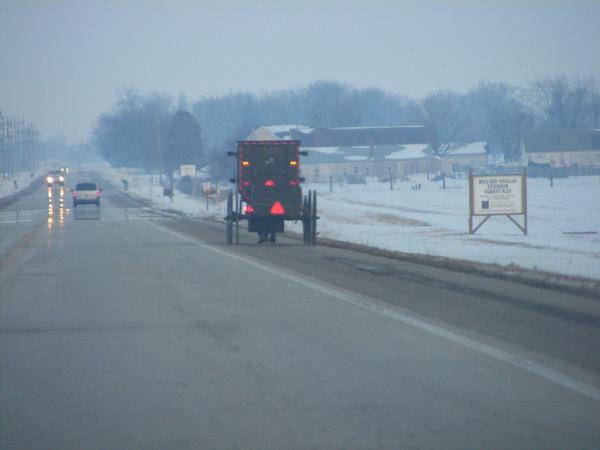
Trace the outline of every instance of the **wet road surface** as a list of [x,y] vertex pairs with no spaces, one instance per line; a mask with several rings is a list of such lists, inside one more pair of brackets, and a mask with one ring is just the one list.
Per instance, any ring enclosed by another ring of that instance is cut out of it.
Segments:
[[[243,233],[240,247],[225,246],[224,225],[161,216],[103,184],[102,207],[84,206],[72,209],[69,190],[43,188],[0,211],[0,449],[58,448],[63,449],[200,448],[259,449],[511,448],[598,448],[600,444],[600,313],[599,300],[333,248],[303,247],[299,241],[282,237],[277,245],[256,246],[254,236]],[[72,174],[70,185],[93,174]]]

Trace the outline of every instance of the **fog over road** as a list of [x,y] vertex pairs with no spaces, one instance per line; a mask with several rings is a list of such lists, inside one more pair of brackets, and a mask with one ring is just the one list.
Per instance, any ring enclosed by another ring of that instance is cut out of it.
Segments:
[[[600,300],[332,248],[302,246],[299,240],[281,237],[278,244],[257,246],[254,235],[243,233],[240,247],[225,246],[224,224],[156,214],[97,180],[104,189],[100,211],[94,206],[71,207],[70,192],[43,188],[0,211],[0,449],[210,449],[564,448],[600,448]],[[95,175],[76,172],[68,185]]]

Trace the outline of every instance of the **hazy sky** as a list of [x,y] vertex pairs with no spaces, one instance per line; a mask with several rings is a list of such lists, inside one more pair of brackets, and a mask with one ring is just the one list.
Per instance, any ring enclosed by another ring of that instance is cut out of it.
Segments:
[[379,0],[311,1],[209,1],[0,0],[0,109],[6,115],[22,115],[39,125],[44,138],[61,133],[72,141],[86,139],[99,114],[110,109],[117,89],[132,86],[195,98],[235,90],[263,91],[301,86],[318,79],[340,80],[358,87],[374,86],[418,98],[435,89],[466,90],[484,78],[524,85],[538,77],[563,73],[600,76],[600,0],[440,1],[385,1]]

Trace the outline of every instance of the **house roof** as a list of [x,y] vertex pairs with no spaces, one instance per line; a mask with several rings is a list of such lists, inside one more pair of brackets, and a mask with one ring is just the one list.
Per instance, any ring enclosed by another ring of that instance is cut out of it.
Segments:
[[386,155],[399,150],[402,146],[324,146],[314,147],[302,146],[302,150],[308,151],[308,157],[303,158],[303,164],[336,163],[358,161],[370,161],[384,160]]
[[475,142],[460,144],[452,148],[448,153],[449,156],[456,155],[463,155],[486,154],[487,152],[486,144],[487,144],[484,140]]
[[266,141],[281,140],[281,138],[272,132],[265,128],[261,127],[253,131],[245,140],[256,141]]
[[590,129],[575,129],[571,130],[539,130],[526,134],[523,139],[524,149],[526,153],[554,152],[582,151],[589,150],[600,150],[600,130]]
[[428,129],[423,125],[413,125],[409,126],[384,126],[362,127],[328,128],[319,128],[291,129],[290,134],[291,139],[301,140],[304,145],[310,147],[335,146],[355,146],[417,144],[423,144],[428,142]]
[[[404,145],[355,146],[334,146],[312,147],[302,146],[302,150],[307,150],[309,156],[302,160],[304,164],[334,163],[338,163],[354,161],[379,161],[420,159],[429,158],[428,151],[429,146],[426,144],[406,144]],[[449,155],[465,155],[486,154],[485,142],[475,142],[457,145]]]
[[385,156],[386,159],[393,160],[420,159],[427,156],[428,145],[424,144],[408,144],[400,147],[400,149]]
[[297,130],[301,130],[304,132],[308,132],[312,131],[312,128],[305,125],[283,124],[276,125],[272,125],[260,127],[267,130],[275,134],[282,139],[291,139],[291,130],[295,129]]

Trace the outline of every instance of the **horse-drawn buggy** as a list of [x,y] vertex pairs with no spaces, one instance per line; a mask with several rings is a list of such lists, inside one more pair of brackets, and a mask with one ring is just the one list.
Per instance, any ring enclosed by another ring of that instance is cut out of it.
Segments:
[[267,141],[246,140],[237,142],[237,151],[227,153],[237,158],[237,177],[230,179],[237,187],[235,192],[230,192],[227,199],[226,234],[228,244],[239,243],[239,233],[240,221],[247,220],[248,231],[258,233],[258,243],[268,242],[275,243],[277,233],[284,232],[284,221],[301,221],[303,225],[303,237],[305,245],[316,245],[317,204],[316,191],[310,191],[303,197],[300,183],[305,180],[300,176],[300,155],[305,156],[306,152],[300,152],[300,141],[292,140],[279,140]]

